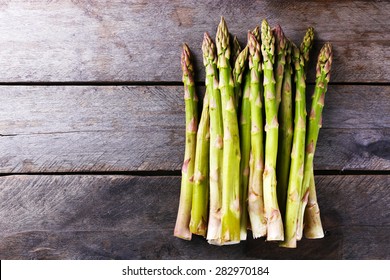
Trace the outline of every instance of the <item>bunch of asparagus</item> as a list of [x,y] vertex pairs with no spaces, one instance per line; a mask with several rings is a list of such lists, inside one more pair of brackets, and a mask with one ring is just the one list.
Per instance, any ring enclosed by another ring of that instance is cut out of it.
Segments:
[[306,111],[306,72],[314,37],[314,29],[309,27],[299,48],[285,36],[280,26],[271,29],[267,21],[263,20],[261,25],[248,33],[247,45],[242,50],[236,36],[232,40],[223,16],[216,33],[216,45],[206,32],[202,46],[206,88],[200,121],[198,117],[198,100],[195,89],[194,72],[190,48],[184,43],[181,61],[182,65],[186,119],[186,138],[179,207],[174,235],[190,241],[192,234],[204,236],[210,244],[218,245],[235,244],[247,239],[247,229],[251,230],[254,238],[266,237],[267,241],[279,241],[280,246],[294,248],[303,235],[311,239],[324,237],[316,195],[313,162],[318,136],[322,123],[322,111],[332,63],[332,47],[327,42],[319,53],[316,70],[316,82],[308,118]]

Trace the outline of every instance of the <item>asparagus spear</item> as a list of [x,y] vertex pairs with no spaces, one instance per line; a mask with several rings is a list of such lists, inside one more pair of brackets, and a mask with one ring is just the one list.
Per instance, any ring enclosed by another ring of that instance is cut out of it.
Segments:
[[[200,235],[206,237],[208,215],[209,169],[210,132],[209,131],[210,125],[209,102],[209,95],[212,87],[206,85],[206,92],[203,101],[203,106],[198,128],[194,168],[194,180],[192,201],[192,205],[190,227],[190,231],[194,234]],[[206,67],[206,77],[209,77],[207,66],[208,66],[210,61],[209,56],[210,50],[207,45],[203,50],[204,63]],[[205,37],[203,45],[208,44],[207,36]],[[206,80],[206,84],[210,82]]]
[[226,244],[240,243],[240,196],[239,198],[240,188],[239,178],[240,170],[240,149],[238,123],[235,103],[234,86],[232,71],[230,64],[230,56],[229,35],[226,23],[223,16],[218,27],[216,41],[218,58],[219,80],[219,87],[221,92],[222,110],[224,134],[223,145],[222,193],[222,216],[221,220],[222,226],[222,242]]
[[275,42],[277,57],[275,65],[275,77],[276,85],[275,83],[276,93],[277,109],[279,109],[279,106],[281,101],[281,97],[282,85],[284,73],[284,69],[286,61],[286,39],[283,32],[282,28],[278,25],[277,25],[274,30]]
[[263,176],[263,190],[265,210],[267,221],[267,240],[284,240],[283,223],[278,205],[276,189],[276,165],[278,145],[278,125],[277,107],[275,83],[273,67],[274,61],[274,47],[275,39],[267,21],[263,19],[261,30],[261,37],[262,43],[261,47],[263,58],[263,68],[264,76],[263,80],[264,88],[264,96],[266,123],[265,128],[266,133],[265,152],[265,166]]
[[278,201],[282,215],[283,217],[285,214],[286,202],[288,186],[290,167],[293,132],[293,115],[292,84],[291,86],[292,79],[291,56],[291,46],[288,40],[286,43],[286,63],[284,69],[284,73],[279,116],[279,121],[280,125],[279,130],[279,137],[277,165],[277,179]]
[[241,177],[240,182],[241,211],[241,240],[246,240],[247,236],[247,230],[249,226],[248,221],[248,187],[250,171],[249,166],[249,162],[251,146],[251,114],[249,96],[250,98],[250,85],[251,81],[250,76],[250,71],[246,71],[246,74],[244,80],[243,93],[241,105],[240,110],[240,146],[241,154],[240,171]]
[[250,79],[250,103],[251,125],[251,149],[250,172],[248,192],[248,209],[253,237],[258,238],[266,235],[267,231],[267,222],[264,213],[263,186],[264,156],[263,135],[263,115],[262,113],[263,105],[260,97],[263,93],[263,87],[261,81],[262,76],[261,55],[260,44],[252,33],[248,32],[249,59]]
[[196,144],[196,139],[198,120],[197,106],[198,100],[195,90],[194,77],[194,73],[191,54],[190,50],[186,44],[184,44],[181,59],[181,63],[183,75],[184,93],[186,120],[186,136],[184,162],[182,168],[182,174],[180,199],[176,223],[174,231],[174,236],[184,239],[190,240],[192,235],[189,229],[191,210],[194,168]]
[[[304,63],[305,75],[306,73],[308,68],[309,56],[310,50],[312,49],[314,38],[314,29],[310,26],[307,30],[300,46],[300,51],[304,59]],[[300,209],[299,212],[298,223],[298,227],[303,226],[302,222],[299,220],[303,220],[305,218],[301,216],[305,214]],[[302,236],[302,229],[297,228],[297,241],[301,240]],[[313,184],[315,183],[314,180],[314,169],[312,169],[312,173],[311,177],[313,177]]]
[[296,247],[297,235],[296,236],[301,189],[303,177],[305,145],[306,123],[306,98],[305,94],[306,88],[304,66],[304,60],[298,48],[292,43],[292,49],[293,59],[295,70],[295,81],[296,85],[295,100],[295,108],[294,127],[293,144],[291,156],[291,161],[286,208],[285,221],[285,240],[281,244],[282,247],[295,248]]
[[[304,216],[300,214],[300,207],[301,201],[296,202],[294,198],[288,197],[294,201],[287,201],[288,204],[290,204],[289,217],[286,216],[286,222],[288,225],[288,229],[286,225],[286,242],[281,246],[290,247],[296,247],[296,240],[300,240],[299,231],[296,227],[299,227],[299,219]],[[306,74],[309,58],[309,53],[313,45],[314,35],[314,30],[311,26],[307,30],[299,50],[301,56],[300,61],[300,71],[303,72],[302,77],[303,81],[301,82],[302,86],[306,78]],[[293,196],[295,195],[294,191],[299,183],[302,187],[302,179],[299,174],[298,176],[295,176],[289,180],[288,193],[289,196]],[[301,152],[297,152],[297,155],[291,155],[299,159],[294,159],[300,163]],[[293,166],[293,160],[291,157],[291,167],[289,168],[296,170],[297,166]],[[295,213],[296,210],[295,207],[298,207],[298,217],[296,218]],[[300,197],[302,195],[301,191],[301,186],[298,193]],[[292,221],[290,219],[298,219],[298,222]],[[302,147],[294,145],[293,150],[295,152],[294,147]],[[296,131],[297,131],[295,127],[294,134],[294,139]],[[291,189],[290,188],[290,183],[292,184]],[[295,60],[295,67],[297,66]],[[291,172],[297,172],[292,170]],[[287,209],[289,206],[287,205]],[[306,108],[305,113],[306,115]]]
[[248,97],[249,83],[245,77],[244,87],[243,88],[244,96],[242,96],[242,102],[239,102],[241,98],[241,86],[244,72],[246,67],[248,54],[248,47],[245,47],[241,52],[236,60],[233,74],[235,89],[236,105],[241,107],[240,113],[240,149],[241,153],[240,170],[240,197],[241,213],[240,222],[241,226],[240,235],[240,240],[246,240],[248,223],[247,212],[247,193],[249,173],[249,164],[250,142],[250,111]]
[[241,88],[242,80],[244,72],[247,62],[248,53],[248,49],[246,46],[239,54],[236,60],[235,61],[235,65],[233,71],[234,88],[235,100],[236,110],[239,108],[240,104],[239,104],[242,97],[242,92]]
[[[312,97],[312,104],[309,119],[306,148],[304,174],[304,178],[301,193],[302,202],[299,211],[299,216],[297,234],[298,238],[302,237],[304,213],[308,216],[307,217],[306,221],[310,222],[307,229],[305,231],[307,238],[321,238],[324,236],[319,213],[319,208],[316,200],[314,179],[313,170],[313,162],[315,150],[318,138],[319,131],[322,125],[322,112],[324,105],[325,95],[330,78],[330,73],[333,56],[331,44],[327,43],[322,48],[318,58],[316,70],[316,84],[313,96]],[[310,203],[305,213],[305,209],[308,198],[311,194]]]
[[207,239],[210,244],[221,244],[221,218],[222,196],[222,175],[223,153],[223,133],[222,112],[221,99],[218,82],[217,57],[215,44],[207,33],[205,33],[202,48],[204,55],[203,60],[206,70],[206,88],[209,98],[210,124],[210,173],[209,180],[210,185],[209,218],[207,234]]

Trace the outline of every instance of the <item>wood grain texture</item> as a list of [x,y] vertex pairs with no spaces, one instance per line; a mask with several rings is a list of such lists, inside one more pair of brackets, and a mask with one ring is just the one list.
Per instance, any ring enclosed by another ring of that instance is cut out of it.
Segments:
[[24,87],[0,87],[0,96],[4,110],[0,111],[0,130],[2,135],[0,143],[1,157],[1,172],[66,172],[88,170],[100,171],[147,170],[169,170],[178,168],[182,159],[178,159],[184,138],[183,124],[184,120],[184,112],[179,94],[173,95],[163,87]]
[[[184,111],[182,86],[98,86],[0,86],[0,95],[2,109],[0,113],[0,173],[83,172],[130,171],[180,170],[184,151]],[[316,170],[390,170],[390,116],[386,113],[390,107],[390,88],[385,86],[330,86],[324,111],[324,123],[320,135],[315,161]],[[204,88],[198,88],[201,93]]]
[[[273,25],[280,23],[283,27],[287,36],[295,42],[299,43],[307,27],[311,25],[316,29],[317,35],[313,57],[325,41],[333,42],[335,55],[332,77],[332,82],[390,82],[390,18],[390,3],[386,1],[224,1],[205,0],[201,1],[148,1],[140,0],[88,1],[76,0],[54,1],[38,0],[36,1],[2,1],[0,8],[0,32],[2,36],[0,55],[0,82],[97,81],[151,81],[155,82],[180,81],[180,45],[186,41],[194,51],[198,68],[201,69],[201,42],[203,33],[208,31],[213,37],[220,17],[225,16],[231,32],[237,35],[243,45],[246,40],[246,31],[259,24],[264,17]],[[312,63],[308,80],[313,81],[314,68]],[[198,71],[198,80],[204,80],[203,71]]]
[[180,177],[147,177],[87,175],[83,176],[77,175],[57,176],[21,175],[0,177],[0,259],[232,259],[253,258],[278,259],[390,259],[390,249],[389,244],[390,214],[387,210],[390,200],[390,181],[388,175],[333,176],[316,176],[318,195],[326,237],[321,240],[302,240],[297,250],[283,249],[272,243],[266,243],[261,239],[255,240],[249,239],[237,246],[216,247],[209,245],[201,238],[195,238],[191,242],[180,240],[172,236],[179,197]]

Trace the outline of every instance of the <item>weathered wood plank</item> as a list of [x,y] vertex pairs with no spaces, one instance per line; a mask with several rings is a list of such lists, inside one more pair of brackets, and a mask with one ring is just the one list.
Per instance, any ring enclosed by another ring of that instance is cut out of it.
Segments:
[[[197,65],[202,68],[200,49],[203,32],[208,31],[214,37],[217,24],[221,15],[225,16],[232,33],[237,34],[243,44],[246,40],[246,31],[260,23],[261,19],[268,18],[272,25],[279,23],[283,26],[287,35],[298,44],[309,24],[317,30],[316,52],[324,41],[333,42],[335,53],[332,82],[390,82],[390,54],[389,25],[390,3],[386,1],[302,1],[295,2],[291,1],[213,1],[209,0],[197,1],[144,1],[140,0],[90,1],[52,1],[40,0],[36,1],[2,1],[0,8],[0,32],[2,36],[0,82],[59,81],[180,81],[181,76],[179,60],[181,42],[188,42],[195,53]],[[314,68],[312,64],[308,80],[313,81]],[[198,79],[203,80],[203,71],[199,71]]]
[[297,260],[306,259],[366,259],[370,260],[375,259],[390,259],[390,247],[388,242],[390,227],[386,226],[381,227],[357,226],[353,226],[335,228],[326,235],[324,239],[310,240],[305,239],[299,242],[297,249],[287,250],[284,248],[276,248],[274,244],[266,242],[260,242],[250,239],[247,242],[247,256],[252,258],[267,259],[276,259],[280,260],[287,259]]
[[326,237],[321,240],[302,240],[297,250],[279,249],[276,244],[249,239],[238,246],[215,247],[207,244],[201,237],[188,242],[172,237],[179,197],[180,177],[152,177],[72,175],[60,176],[19,175],[0,177],[0,259],[9,259],[51,258],[60,259],[167,259],[260,258],[281,259],[285,258],[322,259],[386,259],[390,258],[389,238],[390,214],[387,210],[390,200],[390,177],[385,175],[335,176],[316,176],[318,195]]
[[291,250],[280,248],[275,244],[266,242],[260,239],[243,242],[239,245],[218,247],[209,245],[203,239],[196,237],[190,242],[167,236],[160,230],[150,231],[145,234],[139,234],[132,231],[32,231],[17,233],[0,239],[0,259],[56,259],[60,260],[69,259],[197,259],[277,259],[283,260],[318,259],[322,260],[337,259],[383,259],[388,260],[390,256],[389,240],[389,227],[352,226],[347,228],[334,229],[331,234],[320,240],[303,240],[298,244],[298,248]]
[[[182,99],[182,86],[117,86],[103,86],[99,87],[79,86],[1,86],[0,91],[1,107],[0,114],[0,173],[97,171],[180,170],[184,148],[184,107]],[[317,169],[352,170],[390,170],[390,117],[387,113],[390,107],[390,88],[383,86],[330,86],[324,111],[324,127],[321,131],[315,165]]]
[[[183,128],[173,129],[167,124],[166,128],[153,127],[138,129],[128,128],[123,131],[115,132],[82,132],[54,132],[1,137],[0,146],[0,173],[26,173],[67,172],[154,171],[158,170],[167,171],[177,171],[181,169],[184,152],[184,133]],[[340,171],[357,170],[390,170],[390,151],[389,147],[390,129],[367,129],[363,130],[355,129],[322,129],[317,146],[314,164],[316,170],[336,170]]]
[[0,141],[1,159],[1,172],[36,172],[93,170],[97,171],[150,170],[170,170],[179,168],[178,150],[184,139],[182,135],[182,99],[161,87],[11,87],[0,87],[0,93],[3,109],[0,113],[0,132],[2,136]]

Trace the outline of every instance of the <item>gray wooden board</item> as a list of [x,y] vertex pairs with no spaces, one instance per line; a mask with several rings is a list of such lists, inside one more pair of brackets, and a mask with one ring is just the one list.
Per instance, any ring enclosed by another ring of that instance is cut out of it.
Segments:
[[[108,171],[131,171],[180,170],[184,151],[184,108],[182,86],[0,86],[0,173],[9,173]],[[330,86],[326,99],[323,127],[320,134],[315,160],[316,169],[335,170],[390,170],[390,115],[383,112],[388,112],[390,107],[390,88],[385,86]],[[313,87],[308,87],[309,95]],[[199,93],[204,90],[200,86]]]
[[250,238],[239,245],[219,247],[208,245],[206,241],[197,236],[191,241],[183,241],[172,236],[179,198],[180,177],[143,177],[104,175],[68,175],[64,176],[42,175],[14,175],[0,177],[0,258],[5,259],[153,259],[226,259],[256,258],[275,259],[291,258],[310,259],[390,259],[389,236],[390,214],[387,210],[390,200],[390,175],[316,176],[317,190],[323,223],[326,234],[325,238],[320,240],[302,240],[296,250],[278,248],[277,244],[267,243],[262,239],[254,240]]
[[[203,33],[207,31],[214,37],[217,25],[221,16],[225,16],[231,32],[237,35],[243,45],[246,41],[246,32],[259,24],[263,18],[268,18],[271,25],[281,24],[287,36],[298,44],[308,26],[313,26],[317,32],[312,62],[315,58],[321,45],[326,41],[330,41],[334,46],[334,62],[332,82],[390,82],[390,77],[390,26],[390,3],[386,1],[298,1],[208,1],[145,1],[141,0],[131,1],[116,0],[112,1],[56,1],[38,0],[36,1],[1,1],[0,10],[0,31],[1,37],[0,60],[3,64],[0,68],[0,82],[95,81],[181,81],[180,61],[180,47],[183,42],[187,42],[194,51],[198,73],[198,80],[203,80],[201,56],[201,44]],[[309,80],[313,82],[314,66],[313,62],[309,72]]]

